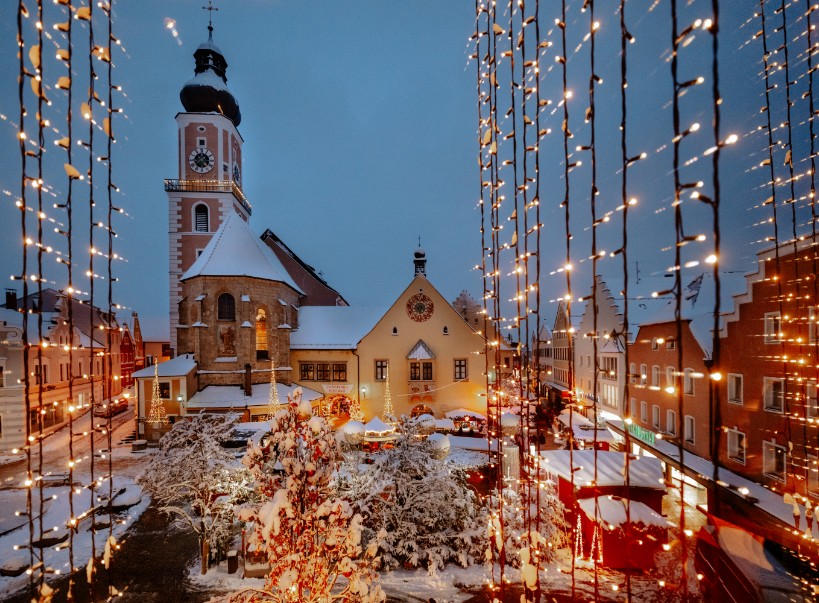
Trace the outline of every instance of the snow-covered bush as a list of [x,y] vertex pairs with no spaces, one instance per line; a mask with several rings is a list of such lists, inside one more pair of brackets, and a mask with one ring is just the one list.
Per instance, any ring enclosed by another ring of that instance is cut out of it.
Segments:
[[[505,565],[519,568],[529,562],[529,547],[536,544],[540,552],[540,560],[547,563],[554,561],[557,550],[569,545],[569,526],[565,518],[565,508],[558,498],[553,484],[544,481],[541,489],[532,488],[531,492],[525,488],[519,493],[509,487],[503,490],[501,501],[504,541],[501,554],[505,555]],[[496,491],[487,499],[490,510],[495,511],[500,507]],[[494,542],[497,556],[497,541]],[[525,513],[528,505],[528,519]]]
[[340,493],[365,517],[365,538],[378,546],[382,566],[389,569],[400,565],[427,566],[431,571],[453,561],[465,567],[480,559],[485,546],[483,514],[476,495],[467,485],[463,471],[434,458],[432,447],[418,435],[412,422],[405,422],[394,447],[375,455],[373,465],[359,464],[354,460],[345,462],[337,478]]
[[343,498],[338,498],[330,482],[338,455],[336,442],[326,419],[312,415],[310,402],[303,402],[301,388],[296,388],[286,407],[278,412],[271,421],[271,436],[265,446],[250,446],[243,462],[252,473],[261,502],[246,505],[239,510],[239,518],[254,525],[248,540],[249,548],[266,555],[270,570],[263,590],[244,591],[231,597],[230,601],[323,603],[333,601],[370,603],[384,600],[384,594],[374,582],[375,547],[362,550],[362,519]]
[[159,510],[175,518],[176,522],[189,527],[199,536],[202,547],[202,572],[207,572],[208,550],[226,549],[231,539],[231,529],[235,521],[235,504],[244,501],[248,493],[249,472],[236,464],[231,452],[221,446],[240,417],[233,415],[196,415],[189,419],[178,420],[170,431],[160,439],[159,448],[140,477],[139,482],[159,505]]

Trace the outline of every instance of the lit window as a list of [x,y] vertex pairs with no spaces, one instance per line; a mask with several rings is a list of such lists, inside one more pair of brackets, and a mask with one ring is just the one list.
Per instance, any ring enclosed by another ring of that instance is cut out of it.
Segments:
[[777,445],[772,442],[763,442],[763,473],[767,476],[783,482],[785,481],[786,463],[786,458],[785,447]]
[[300,363],[300,380],[305,381],[310,381],[314,380],[315,372],[315,368],[313,363]]
[[728,402],[734,404],[742,405],[744,400],[743,397],[743,378],[742,374],[728,374],[727,379],[727,390]]
[[764,410],[771,412],[782,413],[784,410],[784,379],[778,378],[772,378],[764,377],[763,384]]
[[729,459],[733,460],[741,464],[745,464],[745,434],[736,430],[730,429],[727,432],[727,451]]
[[667,410],[666,432],[672,435],[677,435],[676,413],[672,410]]
[[319,381],[329,381],[331,376],[329,363],[316,363],[316,379]]
[[687,395],[693,396],[695,392],[694,389],[695,386],[694,373],[693,369],[687,368],[684,371],[684,394]]
[[385,381],[386,379],[388,367],[388,360],[375,360],[375,381]]
[[814,418],[819,416],[819,410],[817,396],[817,382],[809,382],[806,386],[806,416],[809,418]]
[[781,342],[781,317],[779,312],[771,312],[764,315],[764,333],[765,343],[776,343]]
[[346,363],[334,363],[332,368],[333,370],[333,381],[347,381],[347,367]]
[[684,418],[684,441],[689,444],[695,444],[695,421],[694,417],[690,415],[686,415]]

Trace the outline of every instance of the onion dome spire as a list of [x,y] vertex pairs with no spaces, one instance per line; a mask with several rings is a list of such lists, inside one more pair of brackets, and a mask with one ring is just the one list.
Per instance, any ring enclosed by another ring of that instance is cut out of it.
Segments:
[[228,65],[221,51],[213,42],[213,26],[208,24],[208,40],[200,45],[194,53],[195,65],[195,76],[185,84],[180,92],[180,99],[186,112],[212,112],[221,113],[232,121],[236,127],[240,124],[241,116],[238,103],[227,87],[226,69]]

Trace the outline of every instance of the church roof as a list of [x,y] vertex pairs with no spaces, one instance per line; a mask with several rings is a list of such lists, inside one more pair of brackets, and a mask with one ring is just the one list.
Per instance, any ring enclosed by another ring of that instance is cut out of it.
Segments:
[[304,293],[295,283],[276,256],[252,232],[248,224],[237,214],[230,212],[228,216],[198,258],[182,277],[183,281],[198,276],[242,276],[282,282],[301,294]]
[[385,313],[384,308],[342,306],[302,306],[299,310],[299,328],[290,334],[291,349],[355,349],[361,340],[375,325]]

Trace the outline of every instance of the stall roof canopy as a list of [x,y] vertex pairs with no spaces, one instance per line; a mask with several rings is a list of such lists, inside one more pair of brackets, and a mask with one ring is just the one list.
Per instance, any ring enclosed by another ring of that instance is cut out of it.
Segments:
[[[573,474],[575,486],[579,488],[591,486],[595,479],[595,456],[596,458],[596,482],[599,487],[625,486],[625,453],[619,452],[584,450],[553,450],[540,452],[545,461],[544,468],[551,473],[570,481]],[[629,460],[629,483],[631,487],[649,488],[661,490],[665,490],[663,470],[661,461],[654,457],[639,457]]]
[[[614,528],[621,527],[626,523],[629,516],[632,524],[641,523],[648,526],[668,527],[669,523],[667,519],[653,510],[645,504],[637,501],[629,501],[623,498],[607,496],[601,496],[596,499],[598,503],[597,518]],[[583,512],[589,519],[594,520],[595,516],[595,498],[587,498],[577,501]],[[626,505],[629,506],[627,515]]]

